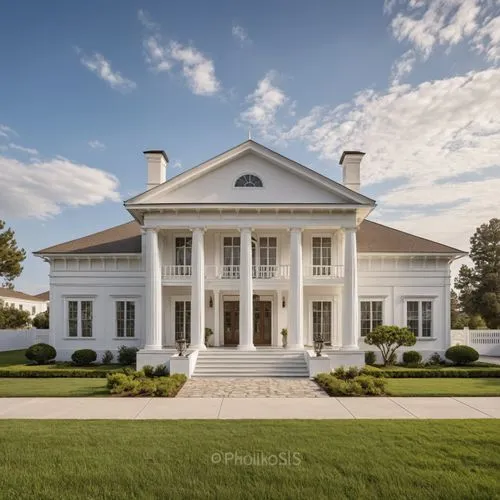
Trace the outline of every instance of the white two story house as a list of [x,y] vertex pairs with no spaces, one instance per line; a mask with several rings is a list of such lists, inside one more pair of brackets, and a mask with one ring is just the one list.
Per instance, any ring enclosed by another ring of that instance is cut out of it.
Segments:
[[375,201],[360,193],[361,152],[345,151],[339,161],[344,174],[342,185],[255,142],[249,140],[167,181],[168,157],[164,151],[147,151],[147,190],[123,204],[133,218],[132,222],[35,252],[50,263],[51,330],[59,359],[68,359],[74,350],[89,347],[100,353],[125,344],[140,348],[138,365],[164,363],[175,351],[176,338],[188,337],[191,351],[206,351],[205,330],[210,328],[209,349],[231,348],[246,353],[266,347],[283,354],[281,330],[288,329],[287,352],[299,352],[312,345],[314,334],[322,334],[332,360],[362,362],[363,336],[380,323],[409,326],[418,338],[415,349],[427,354],[444,351],[449,345],[450,263],[465,252],[366,220],[375,207]]

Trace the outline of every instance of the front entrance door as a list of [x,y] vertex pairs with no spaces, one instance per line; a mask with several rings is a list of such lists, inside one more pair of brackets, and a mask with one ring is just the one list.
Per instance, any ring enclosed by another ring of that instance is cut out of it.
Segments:
[[259,301],[254,303],[254,333],[253,335],[254,345],[271,345],[272,310],[272,305],[271,301]]
[[[272,305],[271,301],[259,301],[254,303],[254,319],[253,324],[254,332],[253,337],[254,345],[271,345],[272,317]],[[224,304],[224,345],[229,346],[236,346],[239,342],[239,301],[226,301]]]
[[224,345],[233,346],[238,345],[239,341],[239,301],[225,301],[224,304]]

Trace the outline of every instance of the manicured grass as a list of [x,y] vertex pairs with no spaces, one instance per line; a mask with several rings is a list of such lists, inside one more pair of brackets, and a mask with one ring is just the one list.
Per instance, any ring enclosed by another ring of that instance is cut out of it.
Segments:
[[22,364],[27,363],[28,359],[24,356],[26,349],[20,349],[22,350],[4,351],[0,352],[0,366],[5,366]]
[[98,378],[0,378],[0,397],[64,397],[77,396],[81,397],[88,396],[109,396],[109,392],[106,387],[106,379]]
[[31,364],[24,355],[25,349],[20,350],[0,352],[0,377],[52,377],[56,378],[61,377],[97,377],[105,378],[108,373],[121,371],[123,366],[116,364],[95,364],[81,367],[68,363],[61,362],[43,365]]
[[387,383],[386,390],[390,396],[500,396],[500,378],[405,378],[401,379],[397,378],[386,378]]
[[[0,461],[0,490],[3,499],[37,499],[66,498],[76,499],[231,498],[400,499],[404,498],[433,499],[490,499],[499,497],[498,468],[500,464],[500,426],[492,421],[295,421],[90,421],[19,421],[0,421],[2,457]],[[273,464],[280,452],[283,465],[262,465],[264,457]],[[212,455],[221,453],[221,463],[213,463]]]

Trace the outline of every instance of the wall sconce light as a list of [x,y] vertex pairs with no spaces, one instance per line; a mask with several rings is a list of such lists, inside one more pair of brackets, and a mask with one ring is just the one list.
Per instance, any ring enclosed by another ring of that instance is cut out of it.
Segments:
[[282,298],[282,308],[285,308],[286,307],[286,303],[284,295]]
[[213,308],[213,298],[211,295],[209,298],[209,307],[212,308]]

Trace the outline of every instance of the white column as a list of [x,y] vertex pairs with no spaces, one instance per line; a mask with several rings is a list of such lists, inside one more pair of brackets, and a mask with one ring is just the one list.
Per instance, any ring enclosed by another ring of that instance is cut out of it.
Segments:
[[291,349],[303,349],[303,274],[302,251],[302,228],[292,228],[290,231],[290,285],[288,301],[288,334],[289,334],[287,347]]
[[341,350],[358,350],[359,324],[358,318],[359,316],[358,311],[359,307],[358,300],[357,267],[357,255],[356,228],[346,228],[344,231],[345,235],[344,252],[344,291],[342,303],[343,307],[343,316],[342,341]]
[[256,350],[253,341],[253,294],[252,271],[252,257],[251,232],[251,228],[242,228],[240,231],[240,286],[239,339],[238,349],[243,350]]
[[158,233],[157,229],[149,228],[145,230],[145,303],[146,315],[145,319],[146,331],[146,337],[145,350],[160,350],[162,347],[162,294],[160,257],[158,241]]
[[194,228],[192,231],[192,276],[191,299],[191,340],[190,349],[204,350],[206,347],[204,340],[205,322],[205,304],[204,261],[204,228]]

